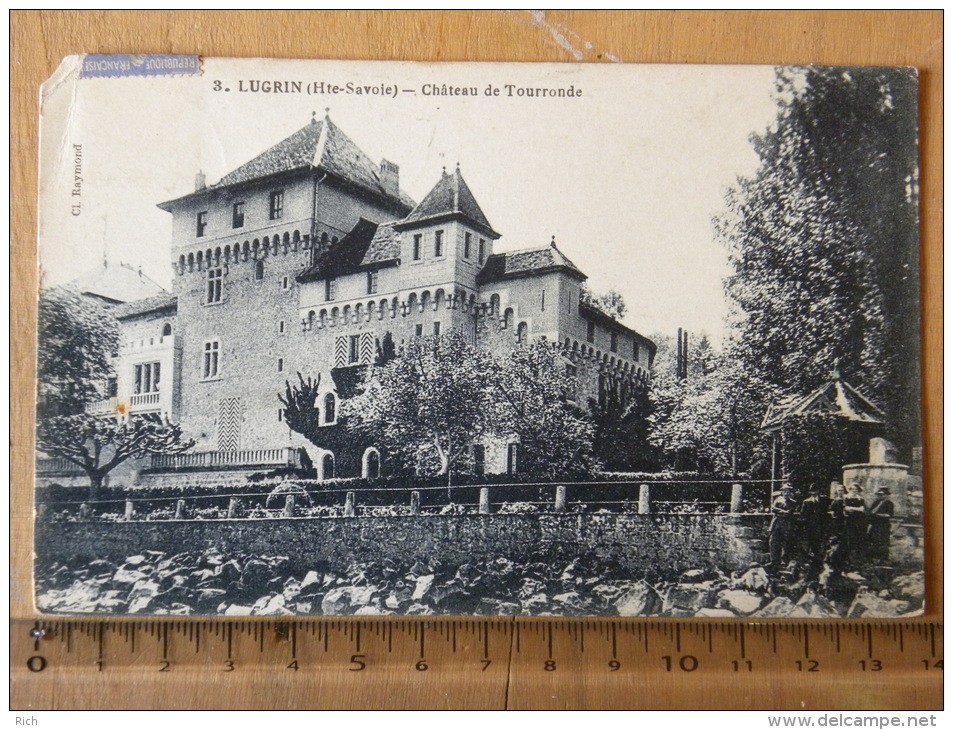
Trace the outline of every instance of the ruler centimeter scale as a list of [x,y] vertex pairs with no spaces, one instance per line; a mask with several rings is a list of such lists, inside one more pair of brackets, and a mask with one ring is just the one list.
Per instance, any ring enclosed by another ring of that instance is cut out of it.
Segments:
[[942,671],[942,624],[933,622],[817,623],[785,622],[746,623],[683,621],[602,620],[406,619],[188,620],[65,620],[13,621],[12,668],[39,674],[55,667],[75,671],[107,672],[118,670],[173,672],[180,668],[227,672],[259,667],[292,671],[315,669],[360,672],[383,666],[421,672],[436,668],[436,660],[461,671],[485,672],[496,665],[548,672],[584,667],[589,671],[611,673],[623,671],[675,673],[724,672],[743,674],[763,671],[820,674],[831,672],[921,672],[926,676]]

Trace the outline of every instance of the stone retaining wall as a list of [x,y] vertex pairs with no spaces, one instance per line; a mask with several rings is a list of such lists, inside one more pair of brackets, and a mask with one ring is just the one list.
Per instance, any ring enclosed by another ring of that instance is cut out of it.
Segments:
[[736,569],[764,559],[767,515],[556,515],[494,514],[489,515],[326,518],[306,518],[141,522],[36,522],[36,554],[42,562],[75,558],[117,560],[149,550],[173,553],[217,548],[226,554],[286,555],[303,568],[322,561],[342,570],[355,561],[430,559],[459,563],[502,556],[521,563],[542,561],[560,564],[583,554],[616,561],[634,572],[653,567],[676,570],[706,566]]

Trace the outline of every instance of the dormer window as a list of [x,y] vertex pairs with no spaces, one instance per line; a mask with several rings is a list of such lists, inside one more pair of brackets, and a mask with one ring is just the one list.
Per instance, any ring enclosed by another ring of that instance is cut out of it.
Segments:
[[439,257],[443,256],[443,238],[444,230],[439,230],[435,232],[434,251],[434,256]]
[[283,214],[283,191],[273,191],[269,197],[269,220],[277,220],[282,218]]
[[208,211],[197,212],[196,221],[196,237],[204,237],[207,226]]

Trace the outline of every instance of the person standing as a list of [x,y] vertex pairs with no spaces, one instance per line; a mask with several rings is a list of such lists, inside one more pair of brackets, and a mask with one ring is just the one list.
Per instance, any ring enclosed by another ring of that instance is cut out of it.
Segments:
[[852,483],[844,500],[843,506],[845,527],[850,566],[856,567],[863,563],[866,554],[867,516],[866,504],[861,493],[860,486],[856,483]]
[[782,487],[779,495],[772,504],[772,519],[769,529],[769,548],[772,566],[783,568],[793,557],[793,551],[796,526],[796,520],[797,504],[793,496],[794,491],[790,483],[785,483]]
[[870,558],[874,563],[884,564],[889,562],[889,552],[891,532],[891,519],[894,515],[895,507],[890,498],[890,489],[881,486],[877,491],[868,511],[869,525],[867,531],[867,540],[869,547]]
[[823,561],[830,537],[830,516],[829,511],[832,501],[830,497],[824,494],[823,488],[814,483],[810,488],[809,495],[801,504],[799,516],[801,525],[802,549],[806,560],[813,564],[818,564]]

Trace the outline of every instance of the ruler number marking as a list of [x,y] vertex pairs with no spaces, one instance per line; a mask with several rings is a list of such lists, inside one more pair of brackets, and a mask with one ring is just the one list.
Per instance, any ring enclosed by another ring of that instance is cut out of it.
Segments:
[[684,655],[680,657],[674,662],[672,655],[666,655],[660,658],[665,663],[666,671],[671,672],[675,668],[685,672],[694,672],[698,667],[699,663],[697,658],[692,655]]

